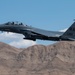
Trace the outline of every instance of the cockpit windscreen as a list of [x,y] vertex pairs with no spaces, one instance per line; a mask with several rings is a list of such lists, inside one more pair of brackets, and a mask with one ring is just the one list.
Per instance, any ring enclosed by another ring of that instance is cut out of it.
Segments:
[[22,22],[18,23],[20,22],[8,22],[4,24],[7,25],[23,25],[23,23]]

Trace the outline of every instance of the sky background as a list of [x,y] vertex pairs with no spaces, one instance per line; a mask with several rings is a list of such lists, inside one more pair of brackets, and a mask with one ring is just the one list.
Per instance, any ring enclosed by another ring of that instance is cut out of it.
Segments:
[[[10,21],[19,21],[24,23],[25,24],[35,27],[47,30],[59,31],[69,27],[73,22],[73,19],[75,19],[75,0],[0,0],[0,23],[4,23]],[[20,47],[24,48],[22,47],[26,47],[36,44],[43,44],[48,45],[52,43],[53,43],[55,42],[47,41],[43,41],[37,40],[36,42],[27,40],[25,40],[21,39],[25,36],[11,33],[8,34],[6,33],[0,33],[0,41],[3,42],[7,43],[9,44],[20,48]]]

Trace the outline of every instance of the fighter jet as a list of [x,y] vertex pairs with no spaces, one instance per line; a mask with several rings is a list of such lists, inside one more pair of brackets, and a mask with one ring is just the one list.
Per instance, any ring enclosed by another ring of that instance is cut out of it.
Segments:
[[14,22],[6,22],[8,23],[0,24],[0,31],[10,32],[22,34],[26,37],[22,38],[24,39],[36,41],[36,39],[45,40],[58,41],[75,41],[75,22],[68,28],[66,32],[52,31],[45,30],[41,29],[26,25],[22,23]]

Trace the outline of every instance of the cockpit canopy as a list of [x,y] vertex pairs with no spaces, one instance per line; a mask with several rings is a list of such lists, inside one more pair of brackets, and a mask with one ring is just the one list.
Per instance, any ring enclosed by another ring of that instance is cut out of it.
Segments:
[[23,25],[23,23],[21,22],[15,21],[17,22],[8,22],[4,24],[6,25]]

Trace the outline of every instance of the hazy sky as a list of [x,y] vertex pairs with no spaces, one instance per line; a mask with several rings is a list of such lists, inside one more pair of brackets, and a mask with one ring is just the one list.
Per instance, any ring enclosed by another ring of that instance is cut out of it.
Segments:
[[[0,0],[0,23],[4,23],[10,21],[19,21],[32,26],[35,27],[48,30],[55,30],[53,31],[61,30],[67,28],[73,23],[73,19],[75,18],[75,0]],[[25,45],[21,47],[26,47],[26,46],[26,41],[23,41],[22,38],[23,36],[20,35],[20,37],[19,35],[20,39],[18,37],[18,40],[16,41],[18,35],[16,35],[16,40],[15,37],[14,36],[11,40],[11,36],[15,35],[16,34],[11,34],[1,33],[0,36],[1,40],[0,38],[0,41],[5,42],[10,44],[15,43],[21,44],[20,43],[20,42]],[[27,45],[30,44],[32,44],[33,43],[34,45],[35,43],[42,44],[49,44],[52,42],[48,41],[39,41],[33,42],[31,43],[32,42],[28,41],[29,42]]]

